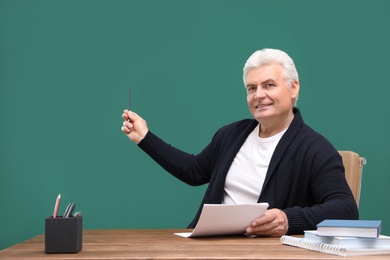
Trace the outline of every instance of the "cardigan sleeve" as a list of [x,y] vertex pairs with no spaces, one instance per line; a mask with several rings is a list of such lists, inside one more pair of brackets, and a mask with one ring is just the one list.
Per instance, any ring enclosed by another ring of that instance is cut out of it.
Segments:
[[324,219],[358,219],[359,216],[357,206],[351,191],[346,181],[341,157],[331,144],[325,140],[317,142],[311,142],[309,146],[305,141],[301,146],[300,150],[305,152],[298,153],[295,159],[301,163],[295,162],[296,176],[299,176],[299,186],[297,181],[292,181],[291,186],[290,195],[295,192],[295,203],[291,203],[288,207],[284,209],[289,221],[289,234],[301,233],[305,230],[316,229],[316,225]]
[[156,162],[168,172],[177,178],[186,183],[193,186],[202,185],[209,182],[211,170],[210,145],[209,145],[200,153],[196,155],[184,152],[165,142],[150,131],[149,131],[143,140],[137,145]]

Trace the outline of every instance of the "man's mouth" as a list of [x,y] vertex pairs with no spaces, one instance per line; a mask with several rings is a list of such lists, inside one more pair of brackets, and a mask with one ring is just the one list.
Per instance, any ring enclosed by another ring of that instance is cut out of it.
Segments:
[[257,109],[261,108],[259,109],[272,105],[270,104],[263,104],[259,105],[256,105],[255,108]]

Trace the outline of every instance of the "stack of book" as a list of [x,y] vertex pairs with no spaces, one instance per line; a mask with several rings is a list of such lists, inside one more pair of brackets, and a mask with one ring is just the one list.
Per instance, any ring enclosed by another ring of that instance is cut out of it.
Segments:
[[294,246],[314,251],[344,256],[351,255],[359,255],[390,254],[390,236],[381,235],[382,223],[380,220],[325,220],[317,225],[317,230],[308,230],[304,232],[304,237],[302,238],[287,236],[286,235],[281,237],[281,243],[287,245]]

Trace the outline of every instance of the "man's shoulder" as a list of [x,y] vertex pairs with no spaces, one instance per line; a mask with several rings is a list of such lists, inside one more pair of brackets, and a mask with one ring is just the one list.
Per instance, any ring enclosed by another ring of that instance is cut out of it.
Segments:
[[304,122],[299,109],[298,108],[294,108],[294,112],[296,116],[296,121],[290,128],[296,131],[298,135],[303,136],[307,140],[310,138],[318,140],[323,140],[327,138],[324,136],[319,132]]
[[318,153],[332,155],[336,150],[332,143],[322,134],[314,129],[310,126],[306,124],[302,124],[299,130],[297,131],[293,141],[294,146],[298,146],[309,154],[313,155]]

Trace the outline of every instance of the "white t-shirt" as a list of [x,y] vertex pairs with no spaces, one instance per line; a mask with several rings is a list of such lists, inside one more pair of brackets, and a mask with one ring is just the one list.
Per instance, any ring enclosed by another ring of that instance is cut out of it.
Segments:
[[257,203],[265,178],[271,158],[279,141],[287,129],[271,137],[265,138],[261,138],[258,136],[259,130],[259,124],[249,135],[236,156],[228,172],[225,183],[223,204],[240,204]]

